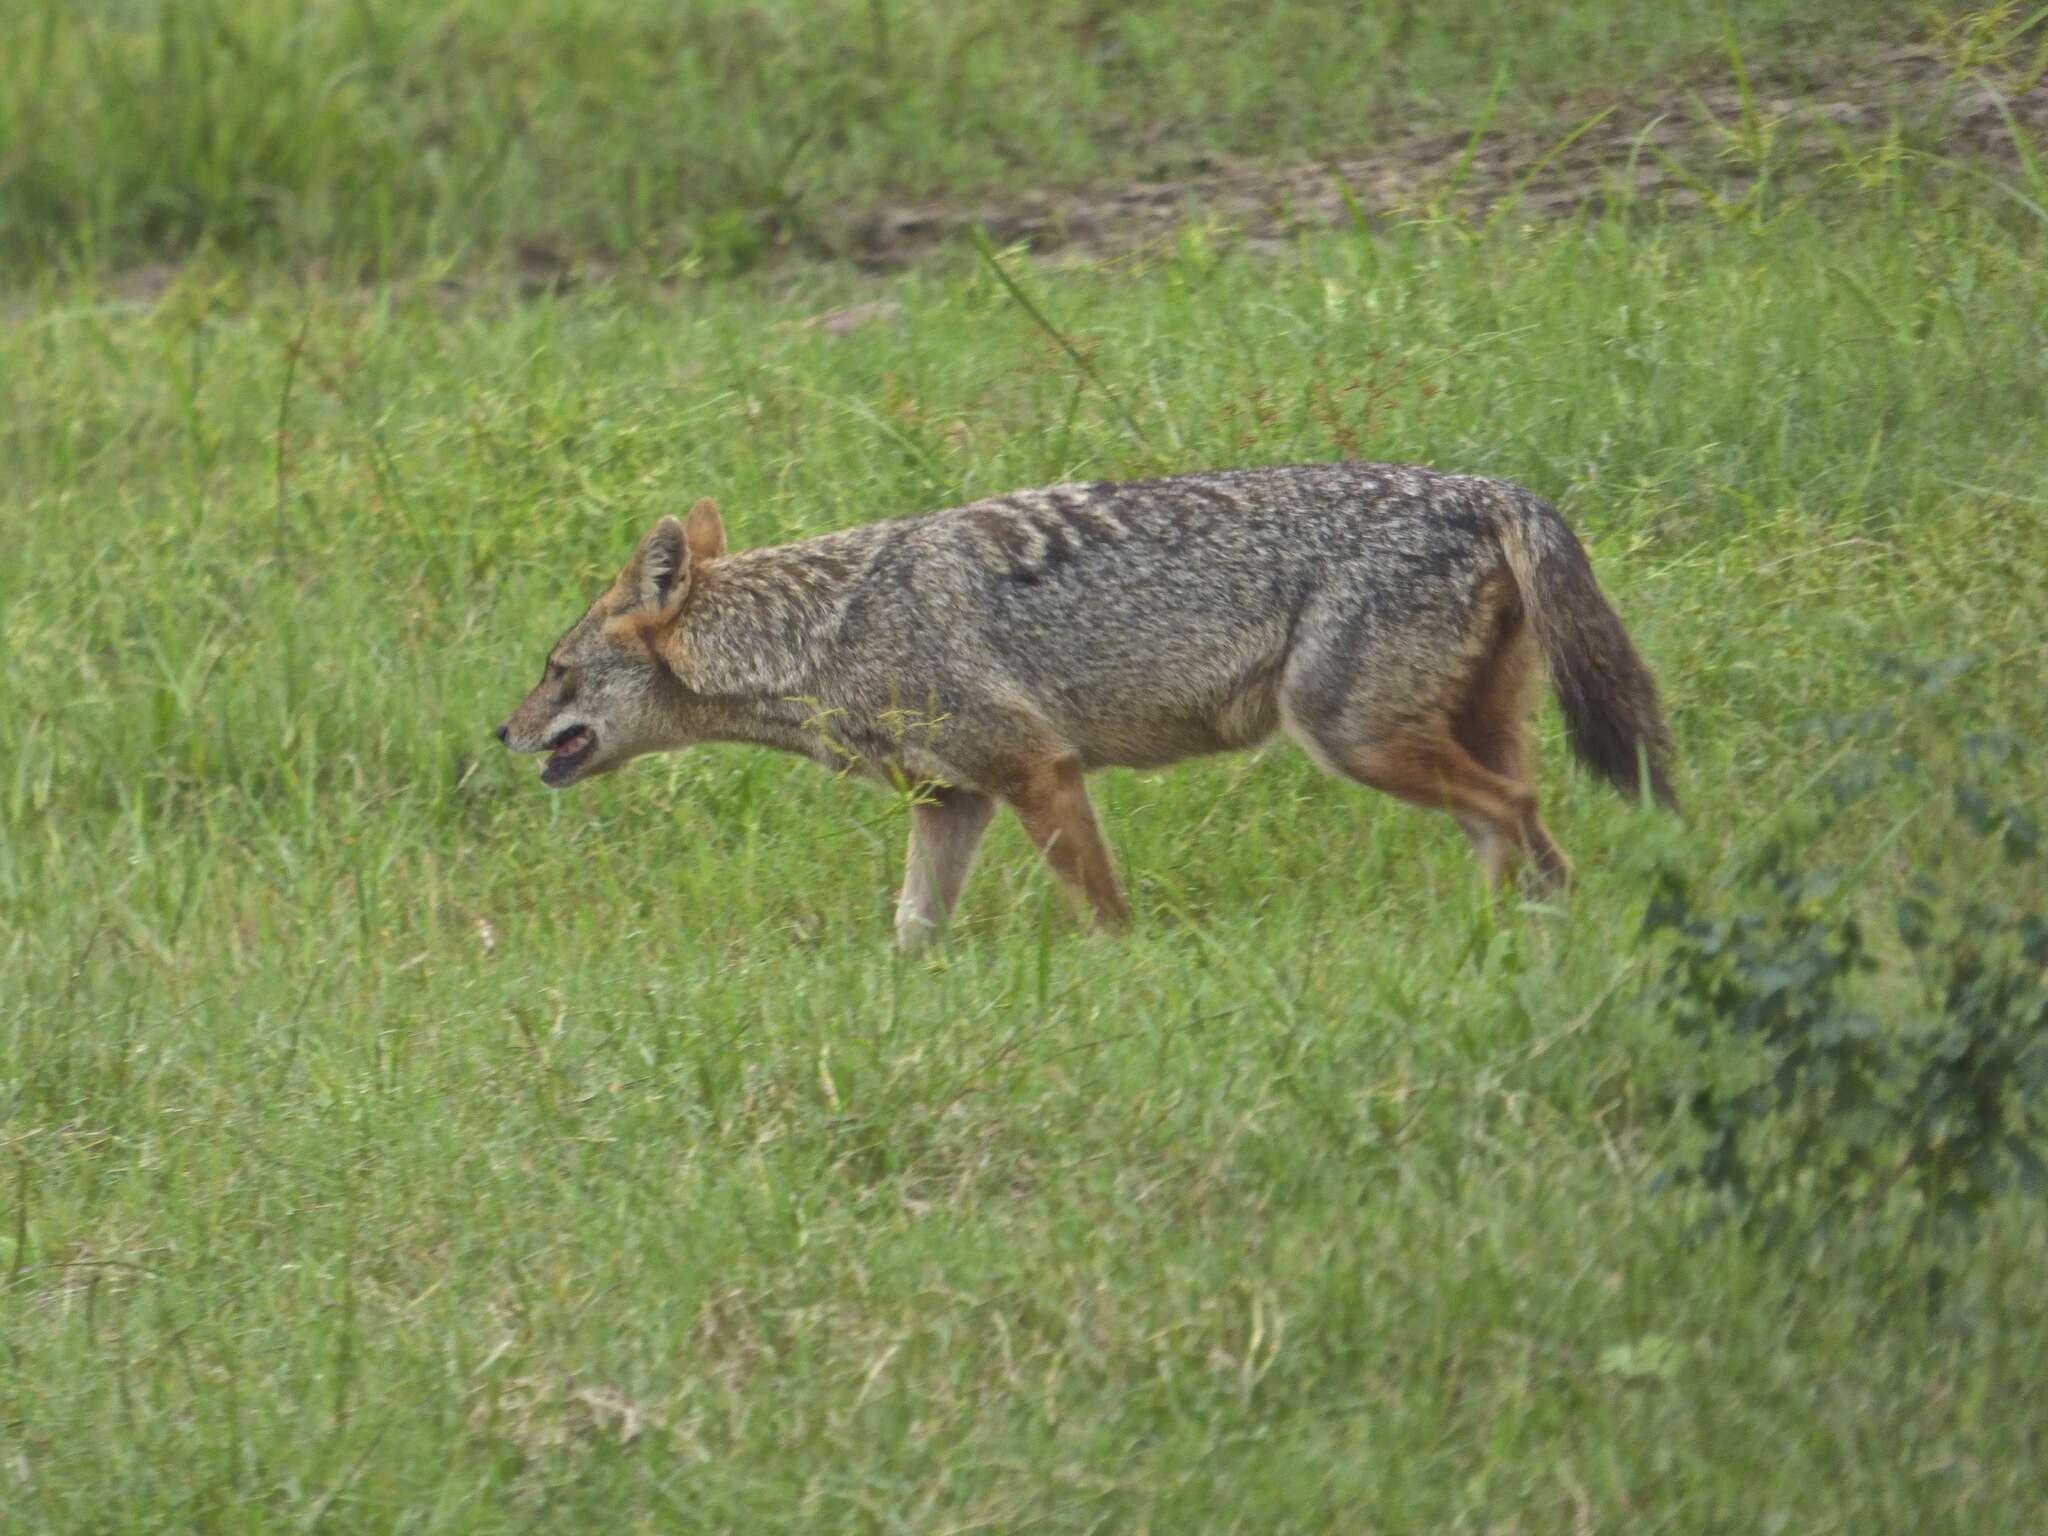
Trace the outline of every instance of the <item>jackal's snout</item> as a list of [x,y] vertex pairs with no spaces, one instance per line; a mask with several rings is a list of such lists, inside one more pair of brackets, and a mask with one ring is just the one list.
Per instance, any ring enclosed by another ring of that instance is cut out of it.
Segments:
[[557,686],[552,676],[532,692],[510,716],[496,728],[495,735],[509,750],[524,754],[548,754],[540,772],[544,784],[562,788],[579,776],[598,756],[599,736],[595,726],[570,707],[569,691]]

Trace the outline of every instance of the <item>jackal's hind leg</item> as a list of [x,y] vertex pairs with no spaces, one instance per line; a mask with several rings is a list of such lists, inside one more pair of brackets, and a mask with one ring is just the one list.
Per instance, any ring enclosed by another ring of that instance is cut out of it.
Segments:
[[1517,855],[1529,855],[1544,880],[1562,880],[1567,866],[1538,817],[1536,795],[1528,784],[1487,769],[1447,733],[1418,729],[1385,741],[1336,747],[1323,742],[1319,754],[1345,775],[1411,803],[1452,813],[1472,843],[1489,880],[1506,880]]
[[1120,930],[1129,925],[1130,912],[1087,795],[1080,762],[1064,756],[1023,773],[1006,796],[1029,836],[1072,897],[1088,905],[1097,929]]
[[1482,768],[1526,790],[1528,797],[1516,840],[1504,839],[1478,818],[1455,812],[1490,882],[1500,886],[1511,876],[1518,852],[1529,855],[1538,880],[1547,885],[1561,884],[1569,877],[1569,863],[1540,819],[1529,766],[1528,717],[1538,650],[1518,605],[1503,611],[1494,641],[1449,723],[1451,738]]
[[994,811],[994,799],[984,794],[940,786],[932,791],[929,799],[913,806],[905,878],[897,908],[896,931],[898,946],[908,951],[935,940],[948,924],[973,862],[978,845]]
[[1470,845],[1488,884],[1496,888],[1504,886],[1511,877],[1518,855],[1518,845],[1501,835],[1489,824],[1477,817],[1462,813],[1454,813],[1455,819]]

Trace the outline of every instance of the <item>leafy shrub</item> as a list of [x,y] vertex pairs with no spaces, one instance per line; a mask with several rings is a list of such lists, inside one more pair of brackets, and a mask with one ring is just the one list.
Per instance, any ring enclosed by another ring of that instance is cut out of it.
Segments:
[[[1996,840],[1994,861],[2016,876],[2001,889],[1983,889],[1984,858],[1938,857],[1917,875],[1895,909],[1897,952],[1883,952],[1848,903],[1858,890],[1840,869],[1804,867],[1814,825],[1778,833],[1740,873],[1727,897],[1707,902],[1680,875],[1666,871],[1646,917],[1646,931],[1672,936],[1656,990],[1676,1029],[1716,1061],[1733,1043],[1744,1060],[1762,1059],[1732,1087],[1707,1075],[1675,1097],[1706,1140],[1694,1157],[1666,1178],[1713,1195],[1717,1216],[1766,1241],[1811,1240],[1885,1216],[1904,1220],[1914,1238],[1946,1239],[1968,1229],[1989,1201],[2012,1188],[2039,1195],[2048,1180],[2048,920],[2041,829],[2027,808],[1965,783],[1948,794],[1960,853],[1974,839]],[[1864,795],[1889,773],[1923,775],[1911,758],[1856,761],[1832,783],[1837,808]],[[1971,755],[2014,756],[2017,745],[1997,738],[1970,738]]]

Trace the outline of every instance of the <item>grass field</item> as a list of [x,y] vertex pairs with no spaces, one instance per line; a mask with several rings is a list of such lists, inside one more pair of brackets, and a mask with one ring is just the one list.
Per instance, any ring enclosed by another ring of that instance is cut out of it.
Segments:
[[1721,67],[1726,19],[1760,60],[1799,60],[1793,74],[1826,77],[1843,56],[1899,35],[1918,12],[1909,0],[1821,8],[1782,0],[1665,0],[1651,26],[1624,0],[1463,0],[1334,6],[1299,0],[1253,6],[1042,0],[1026,5],[895,0],[432,0],[369,0],[313,5],[266,0],[22,0],[0,57],[0,266],[118,264],[195,250],[377,273],[426,259],[469,265],[521,240],[661,264],[700,255],[716,266],[748,265],[773,241],[831,245],[849,217],[888,197],[1177,172],[1220,153],[1306,156],[1353,149],[1422,126],[1466,128],[1497,89],[1506,121],[1546,117],[1568,96],[1647,88]]
[[[1924,1013],[1924,960],[1887,937],[1917,875],[1994,902],[2038,900],[2040,871],[1961,829],[1953,787],[2041,809],[2048,642],[2048,190],[2031,170],[1948,171],[1877,156],[1832,179],[1816,204],[1660,223],[1623,209],[1561,225],[1419,217],[1255,260],[1194,227],[1174,247],[1108,266],[1008,267],[1101,377],[1097,386],[969,251],[889,282],[800,267],[766,280],[448,298],[431,280],[325,286],[211,258],[147,306],[44,266],[0,337],[0,634],[0,1527],[12,1531],[2036,1531],[2048,1524],[2048,1284],[2040,1202],[2010,1193],[1939,1251],[1886,1206],[1812,1247],[1772,1248],[1702,1223],[1706,1201],[1656,1178],[1698,1151],[1673,1099],[1752,1060],[1673,1030],[1641,925],[1665,869],[1729,905],[1750,854],[1788,828],[1800,860],[1849,872],[1823,905],[1866,918],[1877,960],[1858,993],[1890,1028]],[[903,961],[887,948],[906,808],[791,758],[709,747],[554,796],[489,738],[563,628],[656,516],[712,494],[743,545],[1063,478],[1337,457],[1416,459],[1524,480],[1564,506],[1667,694],[1688,820],[1640,811],[1571,771],[1544,707],[1546,817],[1581,873],[1564,904],[1489,903],[1453,825],[1325,778],[1291,749],[1101,779],[1096,797],[1140,915],[1127,941],[1078,934],[1013,824],[998,826],[942,955]],[[1807,827],[1850,753],[1913,756],[1825,827]],[[880,303],[844,335],[807,319]]]

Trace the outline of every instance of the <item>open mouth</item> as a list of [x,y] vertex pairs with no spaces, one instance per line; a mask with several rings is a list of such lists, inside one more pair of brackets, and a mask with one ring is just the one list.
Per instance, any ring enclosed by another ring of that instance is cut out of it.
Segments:
[[569,782],[593,754],[597,744],[596,734],[587,727],[579,725],[565,728],[546,744],[549,755],[540,773],[544,783],[558,787]]

